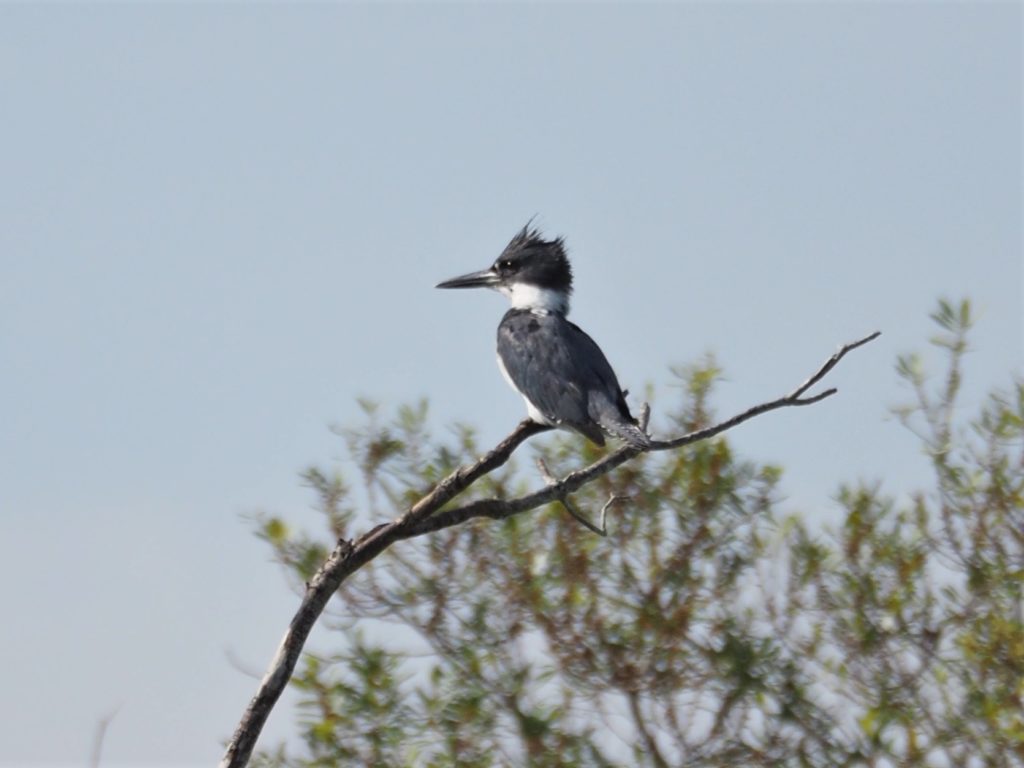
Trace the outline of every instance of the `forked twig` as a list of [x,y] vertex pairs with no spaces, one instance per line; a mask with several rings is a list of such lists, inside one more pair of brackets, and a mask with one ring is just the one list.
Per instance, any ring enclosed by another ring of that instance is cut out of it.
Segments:
[[[578,512],[568,498],[568,491],[563,495],[559,495],[557,499],[572,517],[589,530],[603,537],[607,537],[607,532],[606,518],[609,507],[616,502],[625,500],[629,497],[615,494],[610,494],[608,501],[602,507],[600,513],[600,523],[597,527],[584,516]],[[550,472],[546,464],[542,458],[538,458],[536,463],[545,482],[550,486],[557,486],[559,482]]]

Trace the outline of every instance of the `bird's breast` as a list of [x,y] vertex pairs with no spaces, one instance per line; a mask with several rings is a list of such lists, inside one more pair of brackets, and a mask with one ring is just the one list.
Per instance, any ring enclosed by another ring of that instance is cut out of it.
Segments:
[[496,356],[497,364],[502,376],[511,388],[522,396],[526,407],[527,413],[530,419],[538,423],[549,426],[556,426],[556,423],[541,412],[533,403],[516,385],[509,374],[500,354]]

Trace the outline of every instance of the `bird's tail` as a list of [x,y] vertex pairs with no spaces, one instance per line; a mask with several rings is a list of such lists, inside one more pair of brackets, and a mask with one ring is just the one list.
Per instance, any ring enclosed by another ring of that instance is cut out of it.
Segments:
[[607,419],[602,425],[608,433],[623,440],[631,447],[643,450],[651,449],[652,443],[651,439],[635,422],[616,419]]

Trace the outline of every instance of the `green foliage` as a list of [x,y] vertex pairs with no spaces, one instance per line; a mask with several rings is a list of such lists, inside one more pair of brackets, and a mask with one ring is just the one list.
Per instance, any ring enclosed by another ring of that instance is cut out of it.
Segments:
[[[263,766],[610,766],[614,765],[771,766],[1024,765],[1024,630],[1021,587],[1024,580],[1024,383],[989,398],[978,417],[965,426],[954,419],[971,319],[970,306],[943,301],[933,316],[940,332],[932,342],[947,355],[946,372],[936,386],[916,356],[901,357],[896,368],[915,396],[898,414],[919,436],[935,471],[935,487],[894,500],[874,485],[842,486],[838,496],[845,515],[834,531],[813,529],[801,519],[775,514],[780,468],[741,461],[723,438],[671,453],[642,456],[572,495],[574,508],[595,518],[613,496],[607,539],[588,533],[558,505],[501,521],[479,521],[396,546],[348,582],[336,601],[337,649],[325,657],[308,656],[294,683],[301,694],[302,750],[266,752],[257,759]],[[337,473],[310,470],[304,479],[316,493],[331,537],[347,535],[407,507],[439,479],[480,453],[470,429],[458,428],[445,441],[430,437],[425,403],[401,409],[394,420],[382,424],[377,406],[365,402],[366,426],[342,432],[362,481],[365,504]],[[305,580],[324,558],[327,543],[293,531],[279,519],[261,519],[258,530],[290,572]],[[670,422],[689,430],[712,422],[709,402],[719,371],[711,360],[679,372],[684,396]],[[536,440],[533,449],[555,476],[599,458],[603,450],[571,436]],[[539,482],[510,463],[459,498],[512,497]]]

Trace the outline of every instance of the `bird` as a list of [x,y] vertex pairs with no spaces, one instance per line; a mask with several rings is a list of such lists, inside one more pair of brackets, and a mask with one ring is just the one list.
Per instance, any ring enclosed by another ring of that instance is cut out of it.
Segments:
[[642,430],[628,408],[624,392],[606,356],[590,336],[567,318],[572,291],[573,274],[562,236],[549,240],[529,223],[516,234],[489,268],[443,281],[435,287],[443,289],[492,288],[509,298],[511,306],[497,328],[497,364],[505,380],[524,398],[529,419],[540,424],[575,431],[601,447],[607,435],[624,441],[630,446],[640,450],[651,448],[651,438]]

